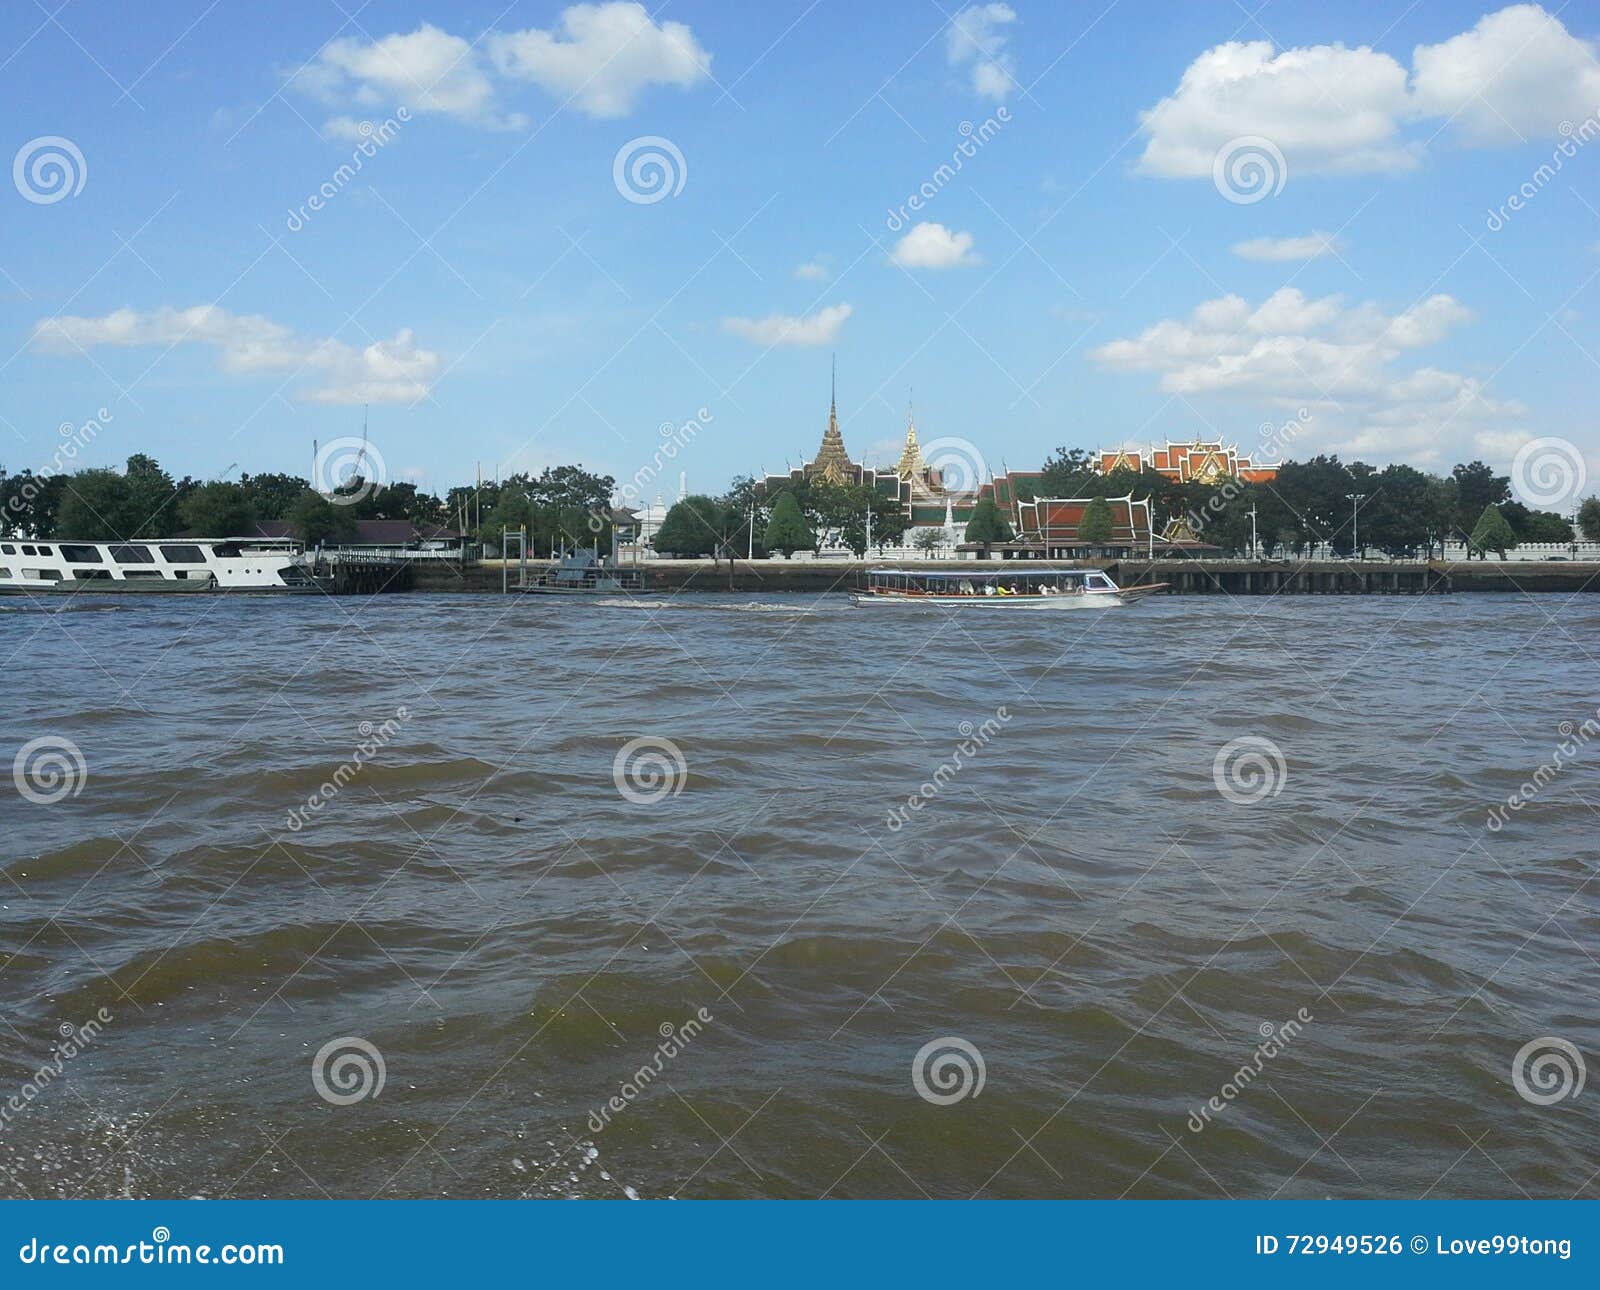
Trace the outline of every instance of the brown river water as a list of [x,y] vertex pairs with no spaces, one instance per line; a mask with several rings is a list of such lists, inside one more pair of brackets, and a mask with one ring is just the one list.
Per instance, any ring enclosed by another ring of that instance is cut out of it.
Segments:
[[853,611],[842,597],[682,595],[639,608],[416,593],[375,599],[99,598],[43,607],[0,600],[0,1035],[0,1196],[275,1197],[1259,1197],[1600,1196],[1600,1087],[1581,1087],[1600,1050],[1600,725],[1600,597],[1167,598],[1101,614]]

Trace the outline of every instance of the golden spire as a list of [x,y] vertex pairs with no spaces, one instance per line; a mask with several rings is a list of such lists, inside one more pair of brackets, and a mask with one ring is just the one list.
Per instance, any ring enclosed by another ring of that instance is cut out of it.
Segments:
[[836,374],[831,381],[830,408],[828,422],[818,453],[807,469],[807,474],[820,474],[826,482],[841,484],[852,482],[855,474],[853,465],[844,446],[838,423],[836,405]]
[[914,416],[908,406],[908,422],[903,452],[895,471],[901,480],[913,480],[925,475],[926,465],[923,459],[914,422]]

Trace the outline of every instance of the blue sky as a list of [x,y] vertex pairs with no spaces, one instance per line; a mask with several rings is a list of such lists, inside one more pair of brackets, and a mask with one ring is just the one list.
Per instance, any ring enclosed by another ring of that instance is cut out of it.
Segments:
[[[438,489],[487,473],[576,461],[626,478],[655,456],[661,425],[709,415],[676,462],[700,491],[813,453],[827,416],[829,354],[837,353],[841,422],[854,456],[893,461],[912,389],[922,439],[970,442],[989,470],[1036,466],[1056,445],[1109,446],[1217,434],[1246,448],[1303,408],[1290,457],[1321,451],[1442,468],[1478,456],[1507,468],[1530,439],[1560,436],[1600,479],[1594,407],[1600,230],[1599,9],[1422,2],[1409,8],[1334,3],[846,4],[840,0],[588,6],[170,0],[158,6],[53,0],[0,13],[0,153],[15,158],[11,185],[0,184],[0,464],[48,466],[64,425],[111,413],[79,460],[102,465],[148,450],[177,473],[311,469],[312,443],[360,433],[363,399],[387,474]],[[619,150],[646,136],[670,142],[670,194],[628,201],[613,174]],[[1216,177],[1213,163],[1243,138],[1266,169]],[[988,134],[952,177],[934,178],[968,134]],[[925,183],[934,190],[921,209],[890,218]],[[358,129],[393,121],[380,147]]]

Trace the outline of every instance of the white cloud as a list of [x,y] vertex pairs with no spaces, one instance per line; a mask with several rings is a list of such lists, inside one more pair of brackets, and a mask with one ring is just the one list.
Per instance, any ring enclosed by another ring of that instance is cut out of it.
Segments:
[[393,33],[374,40],[341,36],[291,76],[291,84],[330,105],[384,110],[402,104],[419,113],[439,113],[485,128],[522,129],[529,123],[526,114],[506,110],[499,101],[503,91],[531,83],[587,115],[606,119],[631,113],[639,96],[653,84],[688,88],[709,79],[711,55],[698,44],[689,26],[678,22],[657,23],[641,4],[614,0],[610,3],[573,5],[563,11],[555,28],[488,33],[475,43],[425,22],[411,33]]
[[1473,317],[1456,299],[1440,293],[1394,314],[1371,302],[1350,306],[1337,295],[1313,300],[1294,288],[1282,288],[1255,308],[1236,295],[1205,301],[1185,318],[1160,321],[1134,338],[1116,340],[1091,352],[1091,358],[1106,369],[1157,373],[1161,390],[1184,398],[1218,393],[1280,410],[1309,409],[1313,415],[1304,441],[1296,442],[1295,455],[1331,450],[1430,464],[1455,449],[1483,451],[1494,435],[1510,432],[1526,412],[1519,404],[1492,399],[1477,379],[1430,365],[1404,371],[1399,364],[1413,353],[1438,344]]
[[[330,118],[325,123],[321,132],[325,139],[358,143],[370,137],[377,123],[367,120],[359,120],[346,114]],[[363,125],[368,127],[364,132]]]
[[1016,20],[1016,13],[1006,3],[973,4],[955,15],[946,31],[946,59],[950,67],[970,67],[973,89],[978,95],[998,99],[1006,97],[1016,85],[1014,60],[1008,50],[1009,34],[1004,28]]
[[826,281],[831,275],[830,270],[819,258],[797,266],[794,271],[794,277],[801,280],[810,281]]
[[1270,42],[1230,42],[1207,51],[1188,66],[1175,93],[1140,116],[1149,141],[1138,165],[1144,172],[1167,177],[1211,177],[1214,157],[1231,140],[1252,135],[1270,139],[1284,155],[1291,173],[1321,170],[1402,170],[1416,163],[1416,151],[1398,138],[1399,121],[1407,109],[1405,72],[1395,60],[1370,48],[1348,49],[1339,45],[1287,50],[1275,56]]
[[1331,235],[1319,231],[1304,236],[1280,238],[1257,238],[1235,244],[1231,249],[1235,255],[1245,260],[1275,262],[1300,262],[1312,260],[1334,253],[1338,248],[1338,241]]
[[940,223],[923,222],[916,225],[897,242],[891,253],[891,260],[902,267],[939,269],[972,265],[980,261],[972,252],[973,236],[966,232],[954,232]]
[[1275,51],[1270,41],[1228,42],[1204,52],[1185,70],[1174,93],[1140,115],[1147,142],[1138,167],[1146,173],[1168,177],[1210,177],[1217,152],[1235,138],[1258,136],[1269,140],[1284,154],[1290,175],[1320,172],[1396,172],[1415,167],[1423,152],[1423,142],[1403,136],[1403,127],[1419,123],[1430,137],[1446,125],[1465,143],[1486,144],[1556,136],[1563,120],[1580,121],[1600,106],[1600,68],[1590,43],[1572,36],[1561,22],[1538,5],[1516,5],[1485,17],[1469,32],[1413,51],[1411,73],[1394,58],[1365,46],[1350,48],[1337,43]]
[[480,64],[476,49],[466,40],[426,23],[410,34],[390,34],[370,43],[355,37],[342,37],[327,43],[317,58],[300,69],[290,81],[329,104],[353,103],[362,108],[385,108],[402,104],[419,113],[439,113],[491,128],[521,128],[527,121],[521,114],[504,114],[496,107],[494,86]]
[[812,314],[803,316],[775,314],[759,319],[731,317],[723,319],[723,327],[726,331],[767,347],[786,346],[817,346],[831,344],[852,312],[850,304],[840,304],[824,308]]
[[125,347],[195,343],[219,349],[224,372],[246,374],[265,372],[314,373],[319,383],[301,397],[323,403],[413,402],[426,396],[440,369],[440,355],[417,347],[412,331],[404,328],[393,337],[359,348],[337,340],[298,336],[290,328],[259,315],[239,315],[211,304],[179,309],[164,307],[149,312],[122,308],[102,317],[63,316],[39,321],[32,330],[31,343],[36,350],[59,353],[81,352],[102,345]]
[[628,115],[640,93],[655,84],[689,88],[710,77],[711,55],[700,47],[688,25],[676,22],[656,23],[643,5],[635,3],[579,4],[563,11],[559,30],[533,30],[491,35],[486,44],[499,74],[532,82],[558,98],[571,100],[589,116],[607,118]]
[[1510,143],[1553,135],[1564,120],[1577,124],[1600,107],[1600,66],[1592,43],[1571,35],[1561,21],[1538,5],[1524,3],[1484,16],[1473,29],[1437,45],[1417,47],[1413,56],[1412,90],[1416,111],[1423,116],[1453,118],[1452,124],[1472,143]]

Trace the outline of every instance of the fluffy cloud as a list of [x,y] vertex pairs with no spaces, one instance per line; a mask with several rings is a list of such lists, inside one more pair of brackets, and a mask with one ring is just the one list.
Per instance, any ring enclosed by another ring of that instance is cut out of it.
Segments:
[[1007,49],[1010,34],[1005,28],[1016,20],[1016,13],[1006,3],[973,4],[953,17],[946,33],[946,59],[951,68],[970,67],[972,89],[980,95],[997,99],[1005,98],[1015,86],[1014,61]]
[[218,349],[223,371],[242,374],[307,371],[315,374],[319,382],[302,397],[322,403],[413,402],[426,396],[441,367],[438,354],[418,348],[409,328],[362,348],[334,340],[299,336],[287,327],[259,315],[240,315],[210,304],[181,309],[166,307],[150,311],[121,309],[101,317],[64,316],[42,320],[33,329],[31,343],[36,350],[59,353],[82,352],[101,345],[127,347],[195,343]]
[[439,113],[485,128],[519,129],[528,125],[526,114],[504,110],[498,99],[505,88],[530,83],[592,117],[607,118],[628,115],[640,94],[654,84],[688,88],[708,79],[711,58],[684,23],[654,21],[642,4],[618,1],[576,5],[564,10],[556,28],[489,33],[476,43],[425,23],[409,34],[394,33],[371,41],[347,36],[332,41],[291,77],[291,83],[329,104],[381,109],[403,104],[420,113]]
[[801,280],[810,281],[825,281],[831,276],[828,268],[819,258],[797,266],[794,271],[794,277]]
[[940,269],[971,265],[979,262],[978,257],[972,253],[973,238],[970,233],[953,231],[939,223],[923,222],[916,225],[896,243],[889,258],[900,267]]
[[1270,42],[1230,42],[1205,52],[1186,69],[1174,94],[1140,115],[1148,141],[1138,165],[1148,173],[1171,177],[1210,177],[1217,150],[1233,139],[1252,136],[1269,138],[1285,156],[1291,173],[1321,170],[1399,170],[1415,164],[1417,151],[1398,138],[1399,121],[1407,111],[1406,74],[1392,58],[1367,48],[1351,49],[1338,45],[1287,50],[1275,55]]
[[819,346],[833,343],[844,323],[853,312],[849,303],[826,307],[810,315],[801,316],[774,314],[758,319],[732,317],[724,319],[722,325],[726,331],[767,347],[786,346]]
[[1571,35],[1561,21],[1536,4],[1517,5],[1483,17],[1473,29],[1437,45],[1420,47],[1414,52],[1412,86],[1415,109],[1425,117],[1448,117],[1469,141],[1482,144],[1507,143],[1553,135],[1564,120],[1576,124],[1600,107],[1600,68],[1593,43]]
[[1174,93],[1140,116],[1147,142],[1138,167],[1147,173],[1171,177],[1211,177],[1214,156],[1228,142],[1247,135],[1268,138],[1285,155],[1290,173],[1400,171],[1417,165],[1423,145],[1402,135],[1403,126],[1419,122],[1430,136],[1447,124],[1462,141],[1479,145],[1555,136],[1563,120],[1580,121],[1600,106],[1600,69],[1591,43],[1571,35],[1561,21],[1536,4],[1512,6],[1482,18],[1471,31],[1413,51],[1411,73],[1387,53],[1335,44],[1275,51],[1269,41],[1230,42],[1206,51],[1185,70]]
[[1393,314],[1372,302],[1351,306],[1336,296],[1313,299],[1293,288],[1283,288],[1255,307],[1236,295],[1205,301],[1185,318],[1160,321],[1134,338],[1116,340],[1091,352],[1091,359],[1111,370],[1158,373],[1160,389],[1182,397],[1222,393],[1282,410],[1309,408],[1315,444],[1298,443],[1297,452],[1339,450],[1387,459],[1439,460],[1454,445],[1481,450],[1511,430],[1526,411],[1519,405],[1490,398],[1479,380],[1429,365],[1402,371],[1401,362],[1416,351],[1438,344],[1471,319],[1471,312],[1454,298],[1440,293]]
[[530,81],[556,97],[570,99],[586,114],[604,119],[629,114],[638,95],[653,84],[689,88],[709,77],[711,55],[699,46],[689,26],[677,22],[655,23],[643,5],[635,3],[580,4],[563,11],[559,31],[529,30],[490,36],[486,44],[500,75]]
[[469,41],[426,23],[410,34],[391,34],[369,43],[353,36],[329,41],[316,60],[300,69],[291,82],[329,103],[353,102],[365,109],[404,105],[419,113],[441,113],[476,124],[498,128],[521,128],[527,119],[519,114],[502,114],[496,106],[494,88]]
[[1314,232],[1305,236],[1281,238],[1257,238],[1235,244],[1232,248],[1234,255],[1247,260],[1273,262],[1304,262],[1331,254],[1338,249],[1337,240],[1330,234]]

